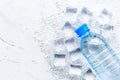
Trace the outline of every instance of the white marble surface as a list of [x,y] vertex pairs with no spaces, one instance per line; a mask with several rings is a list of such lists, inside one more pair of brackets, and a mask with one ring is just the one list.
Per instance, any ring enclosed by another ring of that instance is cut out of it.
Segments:
[[[70,5],[79,7],[86,6],[87,6],[95,11],[99,8],[104,7],[101,5],[103,5],[112,11],[113,11],[114,17],[114,21],[115,19],[117,24],[118,22],[119,24],[120,16],[119,0],[82,0],[77,0],[79,1],[71,0],[0,0],[0,80],[55,80],[54,76],[49,72],[50,68],[45,57],[45,55],[51,53],[51,51],[49,47],[49,41],[54,40],[58,33],[59,35],[59,30],[63,24],[64,20],[63,12],[66,6]],[[118,29],[117,32],[120,32],[120,29]],[[119,33],[118,36],[120,36]]]

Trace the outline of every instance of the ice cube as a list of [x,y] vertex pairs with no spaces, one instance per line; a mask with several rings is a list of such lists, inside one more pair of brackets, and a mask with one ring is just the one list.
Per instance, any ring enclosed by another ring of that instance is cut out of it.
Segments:
[[112,13],[108,11],[108,10],[104,8],[102,12],[102,14],[103,14],[107,16],[112,17]]
[[[73,70],[79,69],[78,67],[80,67],[80,66],[84,68],[82,70],[83,72],[86,72],[89,68],[88,68],[88,65],[84,58],[83,55],[80,53],[80,48],[77,49],[69,52],[68,55],[66,55],[69,61],[68,63],[70,63],[72,65],[72,68],[69,68]],[[78,74],[79,72],[76,71],[76,73],[73,74]],[[73,67],[74,66],[74,68]],[[74,68],[76,68],[74,69]],[[83,73],[82,74],[83,74]]]
[[77,40],[75,39],[77,38],[72,37],[72,38],[65,40],[65,45],[68,51],[70,52],[79,48],[80,47]]
[[55,48],[54,52],[51,57],[51,61],[52,61],[55,67],[62,67],[66,66],[66,58],[67,50],[64,44],[65,42],[64,43],[64,38],[59,38],[56,40],[54,40],[54,48]]
[[77,59],[73,61],[70,63],[76,65],[81,65],[82,67],[82,63],[80,59]]
[[62,29],[64,33],[65,38],[70,38],[76,35],[74,32],[74,28],[72,26],[69,22],[66,22]]
[[56,40],[55,39],[54,43],[56,46],[61,45],[65,44],[64,43],[64,38],[60,38]]
[[85,7],[83,7],[79,14],[77,16],[77,21],[81,22],[85,22],[86,23],[90,20],[93,15],[94,14]]
[[[84,58],[80,51],[79,47],[78,49],[75,50],[68,53],[67,58],[68,56],[69,61],[71,61],[71,64],[78,65],[86,65],[87,64],[87,63]],[[87,67],[88,66],[86,66],[86,67]]]
[[71,61],[71,65],[76,66],[76,67],[83,66],[83,64],[80,59],[75,59],[77,60]]
[[97,18],[93,18],[88,21],[88,25],[92,31],[96,33],[101,34],[101,29],[103,29],[99,26],[101,26],[96,19]]
[[54,41],[54,46],[56,53],[61,53],[59,54],[63,53],[62,54],[67,52],[67,50],[64,44],[64,38],[60,38]]
[[85,7],[83,7],[81,11],[81,14],[90,15],[88,16],[93,16],[93,13],[90,11]]
[[69,66],[79,68],[83,66],[79,64],[72,64]]
[[111,19],[112,15],[107,9],[103,9],[103,10],[99,16],[98,19],[98,23],[102,25],[106,24],[110,24],[109,23]]
[[71,23],[67,21],[64,26],[73,28],[71,24],[69,24]]
[[54,57],[53,62],[54,66],[58,67],[62,67],[66,66],[66,54],[56,53],[54,54],[53,55],[53,59]]
[[52,54],[50,58],[51,58],[51,62],[53,65],[55,67],[59,69],[63,69],[67,64],[67,60],[66,55],[68,53],[62,53],[64,54],[60,53],[56,53]]
[[81,56],[80,49],[78,47],[76,50],[72,51],[69,52],[69,58],[71,61],[72,62],[73,62],[81,58]]
[[66,13],[74,13],[72,14],[77,13],[77,8],[71,7],[66,7]]
[[85,66],[81,65],[69,64],[68,71],[69,74],[72,75],[82,76],[89,68]]
[[[113,41],[113,37],[115,37],[114,34],[115,36],[114,30],[114,26],[113,25],[105,24],[107,25],[102,25],[101,29],[102,27],[101,32],[101,33],[106,39],[106,40],[110,42]],[[104,36],[104,34],[105,34],[105,35]]]
[[69,74],[76,75],[81,75],[83,71],[82,66],[70,65],[69,68]]
[[66,66],[66,60],[67,59],[63,58],[63,56],[61,57],[59,56],[60,57],[55,57],[54,61],[54,65],[57,67],[62,67]]
[[94,75],[91,69],[89,69],[83,76],[83,80],[97,80],[96,75],[95,77],[95,73]]
[[83,22],[78,20],[77,20],[72,23],[70,24],[72,25],[74,29],[78,28],[79,26],[83,24]]
[[77,13],[77,8],[73,7],[66,7],[65,18],[65,20],[70,22],[73,23],[76,21]]
[[64,54],[54,54],[54,57],[57,58],[65,58],[66,55]]
[[113,25],[105,24],[107,25],[103,25],[103,29],[106,30],[108,30],[109,31],[114,29],[114,26]]

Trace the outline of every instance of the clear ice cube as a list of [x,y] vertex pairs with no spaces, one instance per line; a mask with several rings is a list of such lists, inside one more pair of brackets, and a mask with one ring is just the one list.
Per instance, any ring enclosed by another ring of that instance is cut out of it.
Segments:
[[53,49],[57,52],[55,53],[63,54],[64,53],[65,54],[67,50],[66,49],[65,45],[64,44],[64,38],[60,38],[54,41],[54,48],[56,49]]
[[85,73],[83,72],[85,72],[89,69],[88,66],[85,65],[86,63],[83,58],[82,54],[80,52],[80,48],[78,48],[74,50],[69,52],[67,56],[66,54],[67,58],[67,61],[69,65],[68,69],[69,67],[69,70],[68,71],[70,75],[77,75],[81,76],[81,75]]
[[62,67],[66,66],[66,57],[65,59],[66,55],[62,54],[54,54],[54,66],[58,67]]
[[83,76],[83,80],[97,80],[97,79],[94,73],[93,73],[91,69],[89,69]]
[[73,65],[77,67],[78,66],[82,66],[82,63],[80,59],[75,59],[77,60],[71,61],[71,65]]
[[62,67],[66,66],[66,58],[67,50],[64,44],[64,38],[60,38],[54,41],[54,49],[55,47],[54,52],[52,55],[51,59],[55,67]]
[[72,38],[65,40],[65,45],[66,47],[69,52],[75,50],[79,48],[80,46],[77,40],[75,39],[77,38],[72,37]]
[[78,64],[80,65],[76,64],[78,65],[74,64],[69,64],[68,71],[69,75],[74,75],[81,76],[90,68],[83,66],[85,65]]
[[81,11],[81,14],[90,15],[88,16],[93,16],[93,13],[90,11],[85,7],[83,7]]
[[73,7],[66,7],[65,17],[66,21],[70,21],[68,22],[73,23],[76,21],[77,13],[77,8]]
[[113,25],[105,24],[107,25],[103,25],[103,29],[106,30],[110,31],[113,30],[114,30],[114,26]]
[[65,58],[66,55],[64,54],[54,54],[54,57],[57,58]]
[[[78,47],[77,49],[69,52],[69,55],[68,56],[69,56],[69,59],[70,61],[75,63],[76,62],[77,63],[78,61],[77,60],[82,61],[80,59],[82,55],[81,55],[80,50]],[[77,62],[76,62],[77,61]]]
[[112,13],[108,11],[108,10],[104,8],[102,12],[102,14],[103,14],[107,16],[112,17]]
[[103,9],[103,10],[99,16],[98,19],[98,23],[102,25],[106,24],[110,24],[109,23],[111,19],[112,15],[107,9]]
[[[105,24],[107,25],[103,25],[101,26],[102,30],[101,28],[101,33],[106,39],[106,40],[110,42],[113,41],[113,37],[115,37],[114,34],[115,36],[114,30],[114,26],[113,25]],[[104,34],[105,34],[105,35],[104,36]]]
[[60,45],[64,45],[64,38],[60,38],[56,40],[55,39],[54,43],[56,46]]
[[64,33],[65,38],[70,38],[76,35],[74,32],[74,28],[72,26],[70,22],[66,22],[62,29]]
[[97,18],[93,18],[88,21],[88,25],[92,31],[96,33],[101,34],[101,29],[103,28],[100,27],[100,23],[99,25],[96,19]]
[[82,66],[70,65],[69,68],[69,74],[74,75],[81,75],[82,71],[83,73]]
[[72,14],[77,13],[77,8],[71,7],[66,7],[66,13],[74,13]]
[[79,14],[77,16],[77,21],[82,22],[88,23],[88,21],[92,18],[93,14],[91,11],[90,11],[85,7],[83,7]]

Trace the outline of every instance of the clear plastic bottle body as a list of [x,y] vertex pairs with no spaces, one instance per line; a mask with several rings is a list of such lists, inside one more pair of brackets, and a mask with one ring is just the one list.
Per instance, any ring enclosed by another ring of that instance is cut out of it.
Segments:
[[85,57],[93,70],[100,80],[120,80],[120,59],[118,55],[111,49],[109,45],[101,35],[89,32],[86,33],[86,34],[81,37],[82,38],[81,41],[81,47],[83,56]]

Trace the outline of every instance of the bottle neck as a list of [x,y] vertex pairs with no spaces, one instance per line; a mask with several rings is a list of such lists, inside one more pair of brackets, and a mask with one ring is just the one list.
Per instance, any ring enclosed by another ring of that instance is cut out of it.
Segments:
[[90,31],[87,31],[83,36],[82,34],[81,38],[88,36],[90,33]]

